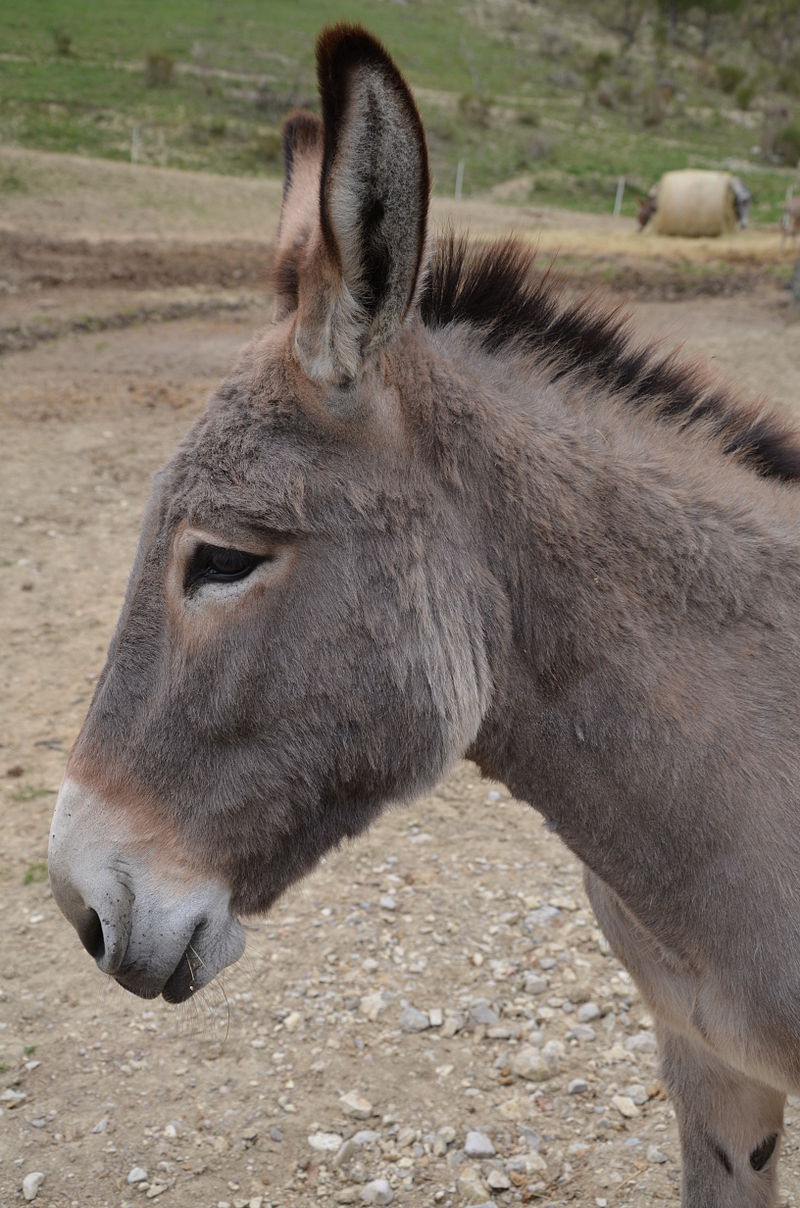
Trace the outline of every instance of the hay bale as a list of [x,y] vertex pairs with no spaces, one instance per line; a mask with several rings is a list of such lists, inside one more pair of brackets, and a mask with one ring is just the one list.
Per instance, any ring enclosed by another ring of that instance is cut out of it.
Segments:
[[729,173],[703,170],[682,170],[665,173],[659,182],[657,194],[657,208],[647,228],[657,234],[688,237],[717,236],[735,230],[738,222],[732,177]]

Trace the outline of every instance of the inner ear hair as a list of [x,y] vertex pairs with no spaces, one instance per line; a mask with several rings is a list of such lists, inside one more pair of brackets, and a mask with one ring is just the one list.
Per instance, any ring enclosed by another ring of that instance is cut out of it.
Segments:
[[283,191],[276,252],[272,272],[275,295],[275,318],[279,319],[297,308],[300,261],[312,233],[318,226],[318,206],[319,184],[322,160],[323,130],[321,119],[310,112],[297,110],[285,119],[282,129],[282,143],[284,167]]
[[283,204],[285,204],[291,187],[293,166],[297,158],[321,155],[323,139],[323,129],[321,119],[316,115],[306,110],[296,110],[287,116],[282,125],[282,146],[284,170],[283,189]]
[[408,87],[385,49],[359,26],[339,25],[322,32],[317,44],[317,63],[323,114],[324,140],[320,187],[320,223],[325,248],[363,320],[361,352],[385,342],[405,316],[414,296],[424,252],[430,181],[423,126]]

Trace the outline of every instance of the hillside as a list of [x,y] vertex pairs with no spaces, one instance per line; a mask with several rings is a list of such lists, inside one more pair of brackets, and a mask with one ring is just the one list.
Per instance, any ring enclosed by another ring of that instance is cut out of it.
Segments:
[[[464,162],[464,195],[492,194],[497,200],[609,211],[620,174],[630,182],[623,212],[634,214],[636,190],[646,189],[664,170],[685,166],[732,167],[755,193],[754,221],[774,222],[795,174],[800,134],[794,125],[800,76],[794,30],[798,17],[770,26],[776,4],[759,4],[703,22],[687,16],[675,31],[666,27],[655,2],[532,3],[521,0],[365,0],[336,7],[324,1],[234,0],[222,8],[211,0],[144,1],[86,6],[75,0],[7,0],[0,13],[0,143],[238,175],[278,175],[280,168],[279,122],[287,109],[315,103],[313,40],[322,24],[338,17],[362,22],[384,39],[413,84],[426,122],[437,192],[452,195],[459,160]],[[0,177],[0,197],[22,187],[13,173]],[[636,21],[632,39],[622,20]]]

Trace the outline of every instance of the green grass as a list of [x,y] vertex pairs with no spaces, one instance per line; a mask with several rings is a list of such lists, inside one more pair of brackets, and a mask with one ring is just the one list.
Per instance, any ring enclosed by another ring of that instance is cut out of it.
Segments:
[[48,879],[48,867],[46,862],[35,862],[29,864],[23,878],[23,885],[42,883]]
[[[0,7],[0,41],[8,57],[0,61],[0,142],[126,160],[137,128],[140,161],[223,173],[275,174],[281,169],[277,132],[282,115],[297,104],[315,104],[314,40],[319,29],[333,18],[362,22],[382,37],[420,95],[437,189],[451,193],[459,160],[465,161],[464,189],[468,196],[522,174],[530,174],[528,201],[610,211],[619,174],[632,183],[624,212],[635,212],[635,188],[647,189],[667,168],[725,166],[731,158],[756,197],[755,220],[775,221],[793,173],[753,159],[751,149],[760,136],[734,113],[736,103],[722,89],[714,64],[682,50],[669,53],[644,35],[642,45],[627,58],[590,15],[580,20],[574,6],[539,4],[513,10],[473,0],[362,0],[333,7],[328,0],[109,0],[100,6],[82,0],[8,0]],[[731,48],[719,49],[718,62],[750,53],[749,78],[757,81],[751,111],[774,97],[768,65],[755,59],[755,52],[745,52],[730,31]],[[148,54],[163,54],[175,60],[172,83],[148,88],[144,67]],[[672,100],[655,101],[657,81],[667,75],[676,89]],[[70,41],[68,54],[59,53],[54,30]],[[0,180],[0,194],[16,189],[13,179]],[[556,27],[560,40],[555,50],[547,42]],[[647,113],[656,110],[655,125],[646,125]]]
[[56,790],[43,787],[39,787],[26,784],[12,790],[9,795],[12,801],[17,802],[26,802],[47,796],[55,795]]

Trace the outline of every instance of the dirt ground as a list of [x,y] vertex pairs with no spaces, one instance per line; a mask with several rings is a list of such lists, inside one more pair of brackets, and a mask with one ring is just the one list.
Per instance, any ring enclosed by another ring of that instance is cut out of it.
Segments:
[[[3,459],[0,478],[2,701],[0,708],[0,1206],[22,1203],[22,1180],[33,1171],[45,1174],[36,1203],[67,1208],[133,1205],[157,1198],[171,1208],[359,1203],[386,1179],[396,1204],[409,1206],[530,1203],[610,1206],[678,1203],[679,1162],[674,1115],[658,1084],[651,1024],[628,977],[609,954],[583,896],[578,865],[532,812],[464,764],[441,790],[409,809],[390,813],[359,843],[336,852],[265,919],[250,923],[247,957],[189,1008],[142,1002],[103,980],[56,909],[47,886],[45,863],[49,819],[67,753],[85,712],[123,594],[148,482],[269,307],[264,283],[270,248],[240,229],[222,256],[220,231],[182,229],[182,251],[168,229],[160,249],[138,219],[122,232],[82,226],[65,202],[52,226],[6,211],[0,241],[0,328],[34,335],[7,341],[0,365]],[[788,408],[797,407],[797,331],[776,288],[745,295],[635,305],[640,331],[702,354],[747,393],[766,394]],[[800,1120],[792,1102],[783,1163],[783,1205],[800,1204]],[[495,1154],[480,1159],[464,1153],[471,1129],[489,1136]],[[534,1080],[519,1073],[532,1049],[548,1069]],[[340,1096],[355,1091],[367,1102],[355,1108]]]

